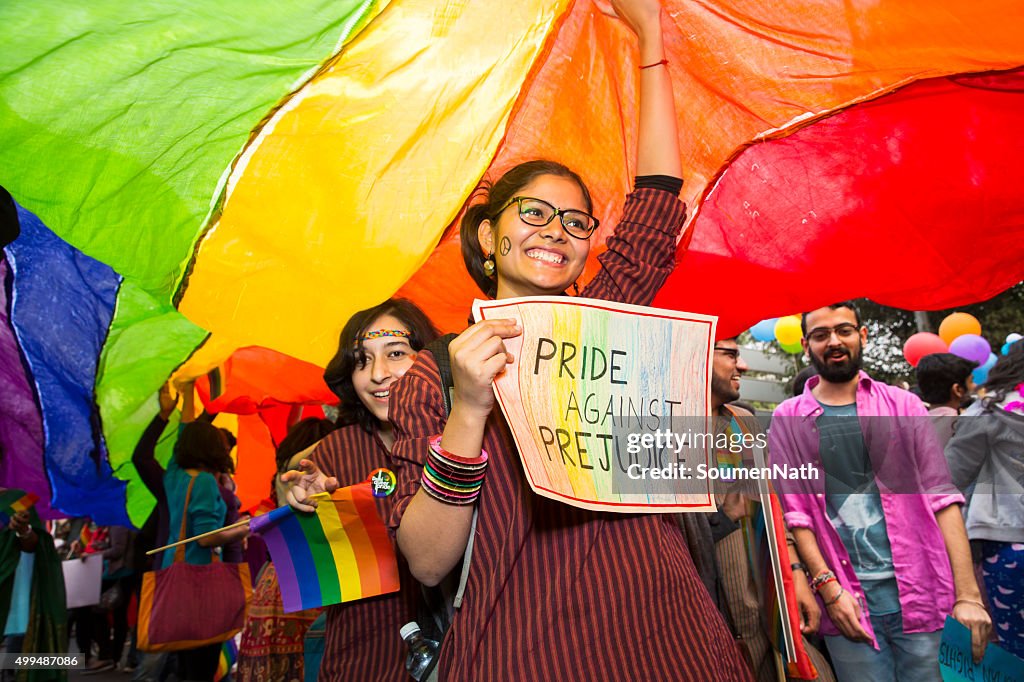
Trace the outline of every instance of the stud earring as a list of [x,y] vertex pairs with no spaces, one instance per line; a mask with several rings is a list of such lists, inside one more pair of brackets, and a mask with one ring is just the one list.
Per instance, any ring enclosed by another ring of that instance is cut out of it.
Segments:
[[483,270],[485,275],[489,278],[493,278],[496,270],[496,266],[493,254],[489,254],[486,258],[483,263]]

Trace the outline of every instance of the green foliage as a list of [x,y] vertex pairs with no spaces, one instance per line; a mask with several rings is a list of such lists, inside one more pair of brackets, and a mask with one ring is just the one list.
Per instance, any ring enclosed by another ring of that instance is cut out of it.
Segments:
[[[908,338],[919,331],[914,312],[880,305],[867,299],[858,299],[857,303],[864,323],[868,328],[869,340],[864,352],[866,371],[876,379],[895,384],[907,383],[913,385],[916,381],[913,368],[903,359],[902,347]],[[944,310],[932,311],[925,313],[930,328],[922,330],[937,332],[939,325],[945,317],[954,312],[965,312],[974,316],[981,322],[983,335],[991,345],[993,351],[998,355],[1007,335],[1014,332],[1024,334],[1024,281],[986,301]],[[755,341],[746,334],[742,338],[745,345],[792,358],[792,370],[784,378],[788,383],[800,369],[808,364],[803,357],[784,353],[776,342],[764,343]]]
[[[910,336],[918,331],[913,312],[879,305],[866,299],[858,300],[862,315],[869,329],[869,346],[865,350],[865,368],[874,377],[890,383],[906,382],[912,385],[917,382],[913,370],[903,358],[902,349],[904,343]],[[981,321],[983,336],[989,341],[993,351],[998,355],[1007,335],[1015,332],[1024,334],[1024,281],[988,300],[969,305],[926,313],[932,331],[937,333],[939,325],[945,317],[954,312],[967,312]]]

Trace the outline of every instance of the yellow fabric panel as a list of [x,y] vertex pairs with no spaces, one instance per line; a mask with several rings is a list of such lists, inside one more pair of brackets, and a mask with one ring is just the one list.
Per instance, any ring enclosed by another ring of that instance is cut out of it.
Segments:
[[194,380],[206,374],[224,363],[237,348],[237,345],[221,336],[211,335],[171,376],[171,381]]
[[202,242],[179,309],[193,321],[236,346],[262,345],[323,366],[333,353],[341,326],[352,313],[380,302],[399,288],[429,256],[439,237],[491,161],[520,90],[568,0],[519,0],[509,3],[403,0],[393,2],[327,67],[272,116],[233,169],[222,214]]

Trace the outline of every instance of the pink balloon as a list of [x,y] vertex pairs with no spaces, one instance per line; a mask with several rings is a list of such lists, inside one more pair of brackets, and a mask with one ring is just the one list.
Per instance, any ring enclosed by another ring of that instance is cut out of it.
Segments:
[[944,353],[949,351],[949,347],[943,339],[934,333],[924,332],[919,332],[908,338],[904,345],[903,350],[904,357],[911,366],[916,367],[920,359],[926,355],[937,353]]

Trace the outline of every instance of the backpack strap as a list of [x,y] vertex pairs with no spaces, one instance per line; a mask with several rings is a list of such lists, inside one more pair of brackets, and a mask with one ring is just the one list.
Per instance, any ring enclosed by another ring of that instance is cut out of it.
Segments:
[[450,342],[456,338],[457,334],[451,333],[439,337],[425,346],[424,350],[429,350],[433,356],[438,367],[441,381],[442,394],[446,416],[450,415],[451,411],[454,386],[454,382],[449,351]]
[[[189,504],[193,487],[197,478],[197,474],[190,470],[185,471],[190,475],[190,479],[186,494],[178,540],[185,540],[187,529],[187,517]],[[174,559],[174,563],[183,562],[185,559],[186,545],[182,544],[175,549]]]
[[[450,415],[452,405],[454,386],[454,381],[449,350],[449,346],[452,340],[456,338],[457,334],[448,334],[438,338],[426,345],[425,349],[430,351],[438,367],[441,383],[442,394],[446,416]],[[466,588],[472,557],[474,541],[478,515],[478,508],[474,507],[469,535],[461,567],[457,588],[452,599],[452,610],[447,615],[447,623],[437,623],[442,631],[446,631],[454,611],[461,606]]]

